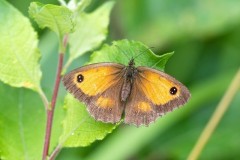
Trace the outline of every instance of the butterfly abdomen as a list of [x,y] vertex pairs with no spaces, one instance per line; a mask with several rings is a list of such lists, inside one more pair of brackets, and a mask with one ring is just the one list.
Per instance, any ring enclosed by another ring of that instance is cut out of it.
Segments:
[[121,101],[126,102],[128,97],[130,96],[132,86],[134,78],[135,75],[137,71],[135,67],[131,65],[127,66],[129,67],[126,67],[124,79],[124,81],[121,91]]
[[121,101],[126,102],[128,97],[129,97],[131,90],[131,85],[132,87],[131,82],[132,81],[130,81],[126,79],[125,78],[121,91]]

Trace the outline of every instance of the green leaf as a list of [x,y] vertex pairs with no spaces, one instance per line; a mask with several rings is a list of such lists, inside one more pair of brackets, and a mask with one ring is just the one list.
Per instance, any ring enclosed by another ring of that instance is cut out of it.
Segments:
[[76,16],[76,28],[74,33],[70,34],[69,40],[70,48],[70,56],[64,68],[67,69],[67,68],[72,62],[72,61],[88,51],[92,50],[100,45],[102,42],[106,37],[108,32],[107,28],[109,23],[109,15],[114,3],[112,2],[107,2],[104,4],[99,8],[93,12],[91,13],[78,12]]
[[0,129],[1,127],[0,136],[0,159],[19,160],[34,160],[41,159],[41,153],[43,146],[44,135],[45,123],[45,111],[42,105],[41,99],[39,97],[36,93],[30,90],[22,88],[13,88],[0,82],[0,95],[1,99],[0,108]]
[[140,42],[135,41],[121,40],[119,41],[114,41],[112,46],[106,45],[103,46],[101,50],[94,52],[91,57],[90,63],[109,62],[122,63],[120,64],[128,65],[129,62],[131,58],[134,58],[135,65],[138,66],[146,66],[154,68],[161,70],[164,70],[165,65],[170,57],[173,55],[173,52],[167,53],[163,55],[159,56],[154,54],[149,48]]
[[40,91],[40,85],[41,73],[39,63],[39,55],[40,57],[39,51],[37,47],[38,42],[36,33],[34,31],[28,19],[26,18],[18,11],[6,2],[4,1],[0,1],[0,36],[1,34],[0,41],[0,80],[12,86],[17,87],[24,87],[32,89],[36,91]]
[[61,41],[65,34],[73,32],[74,26],[75,25],[74,23],[73,12],[71,11],[67,8],[63,6],[59,6],[50,4],[45,5],[41,3],[37,2],[33,2],[30,4],[29,11],[30,16],[34,18],[34,19],[41,28],[48,27],[48,28],[56,33],[60,39]]
[[86,109],[85,105],[81,103],[69,94],[68,94],[65,99],[65,107],[67,111],[67,114],[65,119],[63,122],[63,133],[60,138],[60,144],[61,144],[66,147],[70,147],[87,146],[89,145],[96,140],[102,140],[107,134],[112,132],[113,129],[115,129],[116,125],[99,122],[95,121],[89,114]]

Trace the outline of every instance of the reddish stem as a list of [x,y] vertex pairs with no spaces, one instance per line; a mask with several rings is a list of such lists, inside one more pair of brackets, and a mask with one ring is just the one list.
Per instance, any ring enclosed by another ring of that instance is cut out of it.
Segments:
[[52,125],[54,112],[56,101],[58,93],[61,77],[62,68],[63,66],[63,62],[64,54],[62,53],[60,53],[59,56],[58,66],[56,78],[54,89],[54,90],[53,94],[50,108],[48,108],[47,113],[47,120],[45,136],[45,140],[43,152],[42,159],[45,160],[46,160],[47,156],[48,156],[50,140],[51,136]]

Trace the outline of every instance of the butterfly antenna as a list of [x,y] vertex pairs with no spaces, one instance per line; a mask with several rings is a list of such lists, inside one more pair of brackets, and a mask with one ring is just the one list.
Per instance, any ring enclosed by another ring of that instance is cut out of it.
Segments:
[[132,59],[123,51],[125,50],[123,50],[117,45],[115,45],[122,53],[126,55],[127,58],[128,56],[128,59]]
[[142,51],[140,51],[142,52],[138,51],[141,52],[132,59],[136,59],[144,53],[146,52],[144,51],[150,50],[150,49],[155,47],[151,47],[147,48]]
[[147,48],[134,57],[133,59],[135,59],[144,53],[145,53],[145,51],[149,50],[155,47],[150,47],[148,48]]
[[[146,50],[149,50],[156,47],[150,47],[148,48],[139,54],[135,57],[133,58],[136,58],[143,54],[143,52],[144,54]],[[150,67],[153,68],[162,60],[160,60],[157,62],[152,66]]]

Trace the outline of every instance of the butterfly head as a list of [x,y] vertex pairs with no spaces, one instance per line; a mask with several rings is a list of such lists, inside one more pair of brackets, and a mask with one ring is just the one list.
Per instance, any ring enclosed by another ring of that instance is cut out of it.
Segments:
[[128,64],[129,67],[134,67],[135,65],[134,58],[131,58],[131,59]]

